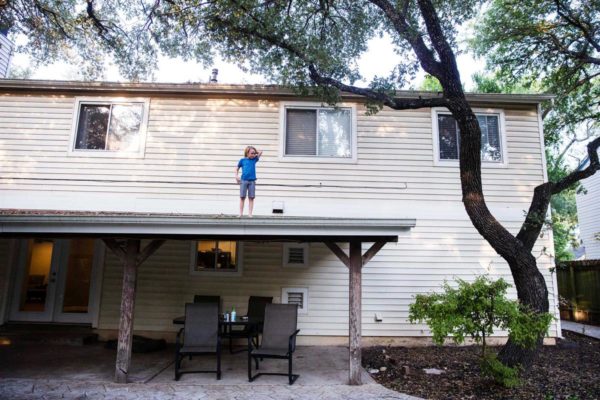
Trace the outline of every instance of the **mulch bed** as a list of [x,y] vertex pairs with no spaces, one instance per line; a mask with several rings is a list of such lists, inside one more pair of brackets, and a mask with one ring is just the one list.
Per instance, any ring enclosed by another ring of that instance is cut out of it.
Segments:
[[[522,384],[518,388],[508,389],[495,384],[491,379],[481,376],[479,364],[479,346],[413,347],[371,347],[363,350],[363,366],[368,370],[379,370],[384,366],[383,371],[371,374],[376,381],[391,389],[411,395],[428,399],[520,399],[569,400],[600,399],[600,340],[582,336],[571,332],[563,331],[564,341],[559,339],[556,346],[543,346],[533,365],[522,373]],[[423,369],[440,369],[443,373],[436,375],[426,374]],[[491,350],[498,351],[499,347]]]

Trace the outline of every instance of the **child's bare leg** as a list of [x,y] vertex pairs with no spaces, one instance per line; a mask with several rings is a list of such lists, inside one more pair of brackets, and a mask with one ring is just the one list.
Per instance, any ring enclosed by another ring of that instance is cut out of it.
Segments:
[[243,215],[243,211],[244,207],[245,198],[240,198],[240,209],[239,216],[241,217]]
[[249,216],[252,217],[253,212],[254,198],[249,198]]

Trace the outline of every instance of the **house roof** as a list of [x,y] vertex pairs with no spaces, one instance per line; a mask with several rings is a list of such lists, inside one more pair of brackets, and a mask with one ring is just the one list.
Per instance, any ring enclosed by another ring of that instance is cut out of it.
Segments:
[[[73,81],[43,80],[7,80],[0,80],[0,90],[6,92],[51,92],[88,93],[114,95],[172,95],[205,96],[209,95],[218,96],[232,96],[269,98],[292,97],[297,98],[300,96],[291,88],[278,85],[211,84],[205,83],[159,83],[145,82],[141,83],[127,82],[95,82]],[[491,94],[467,93],[468,100],[477,103],[512,104],[534,104],[553,99],[554,95],[546,94]],[[397,91],[397,98],[413,98],[438,96],[442,94],[422,91]],[[346,92],[342,98],[349,100],[362,101],[364,97]]]
[[77,236],[100,237],[123,237],[177,239],[198,239],[203,238],[241,240],[286,240],[307,242],[360,240],[364,242],[387,241],[396,241],[400,232],[408,230],[416,225],[416,219],[338,218],[304,217],[284,216],[256,216],[252,218],[223,215],[133,213],[70,211],[46,210],[23,210],[5,209],[0,211],[0,237],[29,237],[33,236],[72,237]]

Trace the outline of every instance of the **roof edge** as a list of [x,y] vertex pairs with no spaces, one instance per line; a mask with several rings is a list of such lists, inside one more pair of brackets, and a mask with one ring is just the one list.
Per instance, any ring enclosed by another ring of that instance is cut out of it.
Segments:
[[[109,94],[128,92],[134,94],[185,94],[206,96],[207,95],[234,95],[260,97],[299,97],[292,87],[272,84],[252,84],[186,83],[125,82],[83,81],[39,80],[0,79],[0,90],[17,92],[24,91],[94,92]],[[535,104],[555,98],[553,94],[508,94],[486,93],[466,93],[467,100],[477,102],[514,103]],[[441,92],[435,92],[400,90],[397,94],[396,98],[441,97]],[[360,100],[365,97],[344,91],[343,98]]]

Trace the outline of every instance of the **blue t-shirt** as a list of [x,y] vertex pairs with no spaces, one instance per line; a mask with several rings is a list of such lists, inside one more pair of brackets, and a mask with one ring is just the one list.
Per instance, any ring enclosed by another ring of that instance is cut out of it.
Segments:
[[259,161],[259,157],[255,157],[254,159],[246,158],[242,158],[238,163],[238,168],[242,168],[242,173],[241,180],[247,180],[252,181],[256,180],[256,169],[255,164]]

